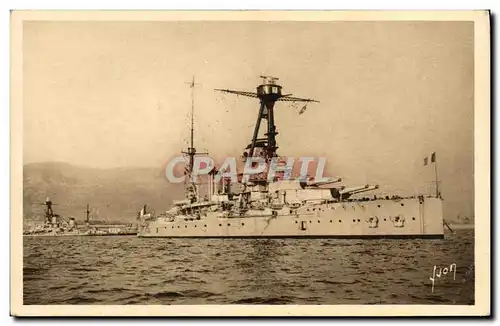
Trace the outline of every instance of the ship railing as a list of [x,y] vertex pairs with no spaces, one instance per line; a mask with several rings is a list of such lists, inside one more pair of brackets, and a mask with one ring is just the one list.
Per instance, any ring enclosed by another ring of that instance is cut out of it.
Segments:
[[436,196],[430,195],[413,195],[409,196],[389,195],[373,195],[371,196],[366,196],[359,198],[351,198],[343,200],[342,202],[362,202],[367,201],[384,200],[388,200],[399,201],[405,199],[417,199],[420,197],[431,198]]

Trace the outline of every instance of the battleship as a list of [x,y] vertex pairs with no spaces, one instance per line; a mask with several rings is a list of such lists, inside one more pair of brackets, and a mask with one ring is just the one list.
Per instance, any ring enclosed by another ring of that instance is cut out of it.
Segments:
[[157,215],[146,212],[145,208],[139,212],[138,237],[232,238],[328,238],[444,238],[443,201],[436,182],[436,195],[420,194],[409,196],[392,195],[388,196],[372,195],[374,190],[379,189],[379,185],[346,186],[339,177],[322,180],[306,177],[284,178],[290,167],[282,165],[285,159],[277,154],[277,130],[274,113],[275,104],[279,102],[306,102],[299,114],[304,112],[308,104],[320,102],[313,99],[302,98],[282,93],[282,86],[278,84],[278,77],[261,76],[262,82],[253,92],[224,89],[215,89],[219,92],[249,97],[260,101],[257,119],[251,140],[241,156],[243,161],[259,158],[267,163],[278,162],[276,175],[270,176],[269,171],[249,176],[238,174],[238,183],[232,184],[226,177],[216,178],[219,168],[215,167],[207,176],[208,192],[202,199],[201,185],[193,181],[195,159],[198,154],[194,146],[194,80],[190,83],[192,100],[190,144],[187,150],[182,152],[186,159],[185,198],[173,202],[171,208]]
[[45,206],[45,218],[43,223],[35,225],[23,232],[23,236],[96,236],[137,235],[137,227],[131,224],[127,225],[92,225],[90,222],[90,211],[88,203],[85,211],[86,217],[84,225],[78,225],[75,218],[73,217],[66,218],[54,212],[53,205],[56,205],[48,196],[44,203],[40,204]]

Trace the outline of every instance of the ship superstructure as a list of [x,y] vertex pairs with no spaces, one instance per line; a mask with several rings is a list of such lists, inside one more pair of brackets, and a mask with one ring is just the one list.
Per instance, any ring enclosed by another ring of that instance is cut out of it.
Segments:
[[23,236],[82,236],[127,235],[137,235],[137,226],[132,224],[124,225],[92,225],[90,222],[90,208],[88,203],[85,212],[85,224],[79,225],[74,217],[66,218],[54,212],[53,206],[58,204],[53,203],[51,199],[47,197],[44,203],[39,204],[45,206],[45,218],[43,223],[35,225],[23,232]]
[[[195,182],[186,181],[186,198],[174,202],[172,208],[157,216],[141,214],[138,236],[143,237],[344,237],[362,238],[367,237],[406,237],[443,238],[442,199],[439,194],[435,196],[419,195],[404,197],[396,195],[381,197],[370,195],[359,198],[355,195],[379,189],[378,185],[346,186],[341,184],[341,178],[337,177],[318,180],[304,176],[290,177],[291,172],[285,158],[278,156],[276,136],[278,132],[275,122],[274,110],[276,102],[289,102],[318,103],[316,100],[296,97],[283,93],[276,77],[262,76],[263,81],[254,92],[220,89],[216,91],[258,99],[260,105],[252,137],[242,156],[244,163],[259,157],[270,167],[274,164],[273,175],[270,170],[246,176],[239,173],[237,184],[226,178],[217,178],[218,169],[214,169],[208,176],[208,195],[201,201]],[[188,157],[187,176],[192,175],[195,153],[193,137],[193,123],[191,123],[191,144],[185,153]],[[305,105],[300,113],[305,111]],[[259,136],[265,130],[263,137]]]
[[53,206],[58,204],[53,203],[51,199],[47,197],[44,203],[39,204],[45,206],[45,218],[43,223],[35,226],[24,232],[24,235],[52,236],[65,235],[79,235],[83,233],[77,227],[76,221],[73,217],[66,218],[54,212]]

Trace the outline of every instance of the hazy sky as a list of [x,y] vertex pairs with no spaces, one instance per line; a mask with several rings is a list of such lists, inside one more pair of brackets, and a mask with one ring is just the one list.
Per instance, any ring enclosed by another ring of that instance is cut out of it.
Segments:
[[259,74],[278,76],[284,92],[317,99],[322,103],[309,105],[304,115],[297,115],[301,106],[279,103],[276,108],[279,154],[291,156],[327,156],[329,174],[341,176],[349,183],[377,183],[388,189],[415,190],[434,179],[433,166],[423,167],[423,157],[435,151],[446,204],[445,214],[473,214],[473,23],[465,22],[26,22],[24,29],[24,162],[59,161],[95,167],[140,166],[163,167],[166,161],[186,146],[189,134],[190,89],[186,83],[195,75],[201,86],[196,91],[196,148],[210,151],[212,156],[239,155],[250,139],[258,108],[256,99],[217,94],[213,88],[229,88],[253,91],[260,81]]

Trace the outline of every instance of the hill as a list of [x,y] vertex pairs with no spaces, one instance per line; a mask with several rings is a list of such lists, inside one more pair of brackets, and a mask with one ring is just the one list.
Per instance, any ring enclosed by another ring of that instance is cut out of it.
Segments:
[[43,221],[44,211],[43,203],[48,196],[56,204],[53,208],[56,213],[66,217],[72,216],[83,222],[85,215],[86,203],[90,204],[91,220],[134,222],[138,212],[144,204],[157,211],[169,208],[173,199],[180,199],[183,195],[183,185],[169,183],[164,176],[164,172],[160,169],[148,168],[124,168],[102,169],[83,167],[72,165],[66,163],[48,162],[46,163],[32,163],[24,166],[23,181],[23,208],[24,222],[37,221]]

